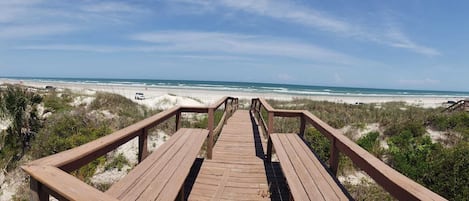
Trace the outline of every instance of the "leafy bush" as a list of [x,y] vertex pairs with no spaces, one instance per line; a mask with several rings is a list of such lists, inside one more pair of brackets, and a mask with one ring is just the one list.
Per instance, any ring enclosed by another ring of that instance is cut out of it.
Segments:
[[392,167],[396,169],[408,177],[412,178],[418,182],[422,183],[421,178],[426,174],[431,171],[430,163],[434,155],[442,149],[441,145],[432,143],[430,138],[428,136],[414,137],[410,131],[405,131],[398,135],[393,136],[388,140],[389,148],[389,153],[391,157],[391,163]]
[[46,110],[50,109],[54,112],[59,112],[68,111],[72,109],[72,107],[70,104],[72,101],[72,96],[70,92],[65,91],[64,93],[58,94],[57,92],[53,91],[51,92],[50,92],[44,96],[44,106]]
[[[112,132],[112,130],[107,125],[110,123],[105,120],[96,118],[90,115],[87,115],[84,110],[78,110],[76,111],[59,113],[52,116],[47,120],[45,126],[38,134],[32,145],[32,150],[31,155],[35,158],[40,158],[74,148],[103,136]],[[95,173],[97,167],[105,162],[104,157],[101,157],[71,173],[76,176],[76,177],[85,181]]]
[[146,107],[142,106],[123,96],[115,94],[101,92],[97,94],[95,100],[92,101],[89,107],[90,110],[97,110],[102,111],[106,110],[113,114],[117,115],[112,123],[112,127],[119,129],[123,128],[143,119],[153,113],[148,111]]
[[363,148],[368,151],[371,151],[374,147],[379,146],[378,138],[379,136],[379,132],[370,132],[366,134],[365,135],[358,139],[356,143]]
[[87,114],[81,110],[82,111],[67,112],[54,115],[46,121],[45,127],[39,132],[33,144],[33,150],[32,154],[34,158],[39,158],[70,149],[96,139],[112,132],[108,125],[110,123],[105,120],[96,118]]
[[466,140],[469,139],[469,113],[464,111],[458,111],[460,112],[446,113],[442,113],[436,114],[429,118],[428,122],[431,127],[437,130],[444,131],[454,131],[460,133]]
[[105,169],[105,170],[109,170],[115,168],[117,168],[120,172],[125,165],[130,165],[130,163],[121,152],[118,156],[113,159],[110,163],[106,164]]
[[312,127],[310,127],[305,130],[305,140],[311,147],[317,155],[318,156],[320,160],[324,162],[328,160],[330,156],[330,141],[317,130]]
[[379,132],[370,132],[358,139],[356,143],[375,156],[379,158],[383,158],[381,157],[385,154],[385,150],[382,148],[381,148],[379,140]]
[[37,116],[35,107],[42,101],[42,97],[38,94],[31,92],[24,88],[18,86],[8,85],[6,90],[0,92],[0,119],[9,119],[11,123],[2,138],[0,153],[0,164],[3,165],[6,163],[7,169],[14,168],[16,160],[17,161],[24,155],[26,150],[30,147],[30,141],[34,134],[40,128],[40,121]]
[[404,132],[406,132],[412,135],[412,137],[416,137],[423,136],[426,132],[426,130],[423,123],[415,121],[410,120],[402,124],[401,122],[400,124],[394,123],[390,124],[384,132],[384,134],[388,136],[392,136],[400,134]]
[[95,110],[108,110],[112,113],[121,116],[128,117],[132,117],[136,119],[140,119],[146,116],[147,113],[144,107],[139,105],[131,100],[123,96],[116,94],[100,92],[101,93],[97,93],[95,100],[92,101],[90,105],[90,109]]
[[436,155],[431,162],[431,170],[423,180],[424,184],[437,193],[451,200],[467,200],[469,197],[469,172],[467,168],[469,167],[469,142],[463,142],[452,148],[444,149],[439,152],[435,153]]

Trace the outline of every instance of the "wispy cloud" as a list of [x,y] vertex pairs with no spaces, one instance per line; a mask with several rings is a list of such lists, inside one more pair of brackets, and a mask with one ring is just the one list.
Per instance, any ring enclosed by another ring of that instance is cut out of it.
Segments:
[[396,48],[403,48],[424,55],[435,56],[441,53],[436,49],[419,44],[411,39],[394,25],[393,30],[387,30],[385,27],[379,31],[374,28],[361,24],[335,17],[324,12],[296,4],[291,1],[248,0],[238,1],[240,0],[205,0],[201,5],[198,1],[188,0],[184,0],[185,3],[191,3],[205,7],[214,6],[219,6],[279,20],[297,24],[326,32],[331,32],[341,37],[354,38],[361,40],[368,41]]
[[281,38],[272,37],[260,35],[251,35],[213,32],[174,31],[166,31],[162,32],[157,32],[136,34],[131,37],[134,40],[155,44],[167,51],[180,52],[195,52],[216,53],[269,56],[282,57],[288,57],[298,59],[312,60],[313,61],[339,64],[346,65],[360,63],[359,59],[338,52],[313,45]]
[[120,52],[124,51],[141,52],[160,52],[167,55],[182,56],[186,58],[201,59],[206,58],[209,54],[211,59],[227,59],[240,60],[241,58],[250,60],[259,58],[260,57],[271,60],[280,58],[285,59],[299,59],[311,62],[346,66],[350,65],[377,64],[370,61],[362,60],[339,52],[310,44],[306,44],[300,41],[293,41],[289,39],[259,35],[253,35],[213,32],[179,31],[163,31],[134,34],[129,37],[137,43],[132,46],[108,46],[63,44],[31,45],[18,47],[17,49],[28,50],[50,50],[73,51],[104,52]]
[[442,55],[441,54],[438,50],[424,46],[417,44],[411,40],[405,35],[402,32],[398,30],[393,29],[388,32],[387,35],[390,40],[386,42],[391,46],[399,48],[408,49],[415,52],[425,55],[427,55],[431,56]]
[[44,24],[42,25],[29,25],[9,26],[8,28],[2,29],[0,31],[0,39],[9,39],[22,38],[34,36],[34,37],[60,34],[70,32],[76,30],[76,27],[71,25],[63,24]]
[[11,39],[18,38],[30,38],[47,36],[51,36],[83,30],[89,28],[94,28],[98,27],[99,31],[103,31],[104,27],[111,26],[116,23],[120,23],[128,19],[146,12],[145,8],[140,7],[124,2],[105,2],[93,0],[86,1],[75,4],[68,4],[61,1],[27,0],[9,0],[7,1],[0,1],[0,38],[7,38]]
[[113,13],[118,12],[128,12],[133,13],[140,12],[144,11],[144,9],[122,2],[95,2],[97,3],[89,4],[85,5],[80,8],[83,10],[89,12],[93,12],[102,13],[109,12]]

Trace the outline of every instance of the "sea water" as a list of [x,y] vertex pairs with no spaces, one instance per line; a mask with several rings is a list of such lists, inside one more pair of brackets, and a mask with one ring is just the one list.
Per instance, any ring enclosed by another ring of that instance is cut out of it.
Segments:
[[252,82],[236,82],[214,81],[173,80],[161,80],[139,79],[107,79],[85,78],[45,78],[23,77],[7,77],[10,79],[41,82],[75,83],[80,84],[112,85],[123,86],[133,86],[161,88],[190,89],[229,91],[250,92],[259,93],[272,93],[293,95],[302,96],[312,96],[316,95],[331,96],[376,96],[380,97],[387,96],[405,96],[448,97],[469,97],[469,92],[451,91],[416,90],[390,89],[366,88],[342,87],[320,86],[297,85],[289,84],[258,83]]

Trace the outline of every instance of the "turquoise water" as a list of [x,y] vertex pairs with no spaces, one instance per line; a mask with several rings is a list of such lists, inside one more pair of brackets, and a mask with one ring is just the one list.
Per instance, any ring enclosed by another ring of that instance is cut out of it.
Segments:
[[258,93],[273,93],[303,96],[325,95],[356,96],[412,96],[465,97],[469,97],[469,92],[447,91],[415,90],[384,89],[368,88],[337,87],[321,86],[294,85],[288,84],[257,83],[239,82],[207,81],[173,80],[159,80],[137,79],[100,79],[78,78],[43,78],[7,77],[11,79],[26,80],[45,82],[59,82],[89,84],[111,85],[126,86],[136,86],[162,88],[172,88],[195,89],[229,91],[251,92]]

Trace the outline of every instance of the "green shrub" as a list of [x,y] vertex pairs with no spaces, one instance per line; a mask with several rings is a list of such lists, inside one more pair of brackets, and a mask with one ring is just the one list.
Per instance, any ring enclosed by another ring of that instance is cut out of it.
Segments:
[[379,132],[369,132],[358,139],[356,143],[363,148],[368,151],[371,151],[377,144],[379,147],[379,140],[378,142]]
[[392,167],[393,167],[405,175],[417,181],[418,182],[423,183],[422,178],[432,170],[430,164],[433,159],[434,155],[442,150],[442,146],[438,144],[432,143],[432,142],[429,136],[421,136],[415,137],[408,129],[400,134],[390,137],[388,141],[389,147],[388,153],[390,154]]
[[105,169],[105,170],[109,170],[115,168],[117,168],[120,172],[125,165],[130,165],[130,163],[121,152],[120,154],[115,157],[110,163],[106,164]]
[[90,107],[91,110],[107,110],[114,114],[124,117],[129,117],[138,120],[142,119],[148,115],[146,108],[140,105],[125,97],[118,94],[100,92],[96,94],[96,99],[91,102]]
[[469,142],[463,142],[451,148],[444,149],[436,153],[436,155],[431,162],[431,170],[425,177],[423,181],[424,185],[429,187],[432,190],[450,200],[467,200],[469,197],[469,172],[467,168],[469,167]]
[[305,130],[305,141],[308,142],[311,147],[317,155],[321,161],[325,162],[329,160],[330,154],[330,141],[316,129],[312,127],[310,127]]
[[73,107],[69,104],[71,103],[73,99],[71,94],[66,92],[62,93],[60,97],[58,96],[57,92],[53,91],[55,92],[50,92],[44,96],[44,106],[46,110],[50,109],[54,112],[59,112],[68,111],[72,109]]
[[38,134],[35,141],[33,143],[32,154],[34,158],[39,158],[70,149],[89,142],[112,132],[112,130],[106,125],[110,124],[106,120],[98,119],[88,115],[83,111],[75,111],[73,112],[67,112],[54,115],[47,120],[45,126]]
[[430,126],[435,129],[441,131],[454,131],[460,133],[466,140],[469,139],[469,113],[464,111],[458,111],[460,112],[446,113],[442,113],[436,114],[431,117],[430,117],[428,121]]
[[40,128],[41,123],[36,113],[37,112],[36,107],[42,100],[42,98],[39,94],[29,91],[25,88],[18,86],[8,85],[6,90],[0,92],[0,119],[7,119],[11,121],[11,123],[2,137],[2,146],[0,150],[0,165],[6,166],[7,170],[16,167],[16,161],[22,158],[22,157],[30,146],[30,141],[35,132]]

